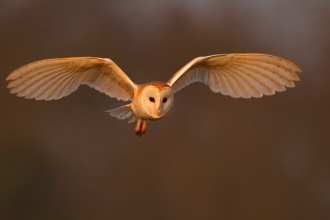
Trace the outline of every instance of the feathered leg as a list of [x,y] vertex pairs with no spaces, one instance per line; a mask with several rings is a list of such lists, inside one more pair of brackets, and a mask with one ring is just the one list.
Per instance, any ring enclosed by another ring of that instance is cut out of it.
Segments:
[[136,126],[134,130],[134,132],[137,136],[141,137],[146,131],[146,120],[140,119],[139,118]]

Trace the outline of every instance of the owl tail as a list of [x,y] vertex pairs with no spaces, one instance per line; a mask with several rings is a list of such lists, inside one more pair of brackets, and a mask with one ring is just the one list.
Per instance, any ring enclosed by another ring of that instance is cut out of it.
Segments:
[[128,118],[128,123],[136,122],[137,118],[133,112],[131,108],[131,103],[117,108],[105,111],[105,112],[109,112],[111,116],[115,117],[122,120]]

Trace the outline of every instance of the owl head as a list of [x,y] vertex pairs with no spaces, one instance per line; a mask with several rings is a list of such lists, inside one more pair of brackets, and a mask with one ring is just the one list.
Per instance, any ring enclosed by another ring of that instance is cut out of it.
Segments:
[[164,83],[158,82],[152,82],[154,83],[149,83],[142,88],[141,95],[141,101],[142,107],[145,112],[151,120],[154,119],[159,119],[165,116],[170,110],[173,104],[174,98],[172,90],[172,88],[168,85]]

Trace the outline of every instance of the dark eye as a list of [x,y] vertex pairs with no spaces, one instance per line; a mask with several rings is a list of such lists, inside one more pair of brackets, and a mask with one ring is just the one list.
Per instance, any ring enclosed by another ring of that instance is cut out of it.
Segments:
[[148,99],[152,102],[154,102],[156,100],[152,97],[151,97]]
[[164,98],[163,101],[163,103],[167,102],[167,98]]

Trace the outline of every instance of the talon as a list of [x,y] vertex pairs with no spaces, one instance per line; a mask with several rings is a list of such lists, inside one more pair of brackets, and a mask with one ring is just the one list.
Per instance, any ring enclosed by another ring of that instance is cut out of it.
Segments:
[[146,120],[140,119],[139,118],[136,126],[134,130],[134,132],[137,136],[141,137],[146,131]]

